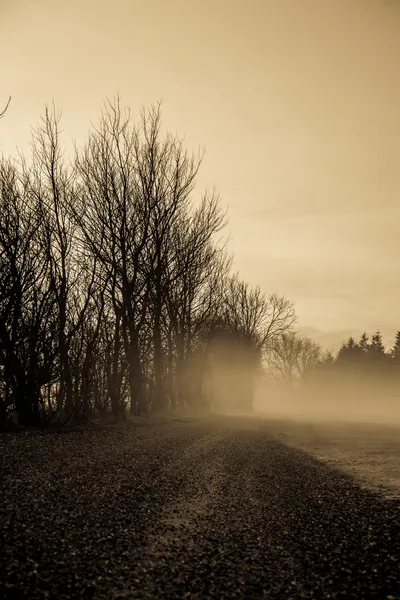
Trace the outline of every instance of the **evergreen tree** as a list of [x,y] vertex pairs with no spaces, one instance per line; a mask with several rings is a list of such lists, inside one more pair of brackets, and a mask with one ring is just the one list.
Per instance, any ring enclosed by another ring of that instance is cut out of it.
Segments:
[[385,348],[382,339],[382,335],[378,329],[374,334],[371,339],[371,343],[368,352],[368,356],[372,361],[380,363],[385,357]]
[[377,330],[375,334],[372,336],[370,348],[374,351],[375,354],[379,355],[384,355],[385,353],[385,348],[383,344],[382,337],[382,336],[379,330]]
[[369,366],[374,374],[380,377],[386,377],[388,373],[386,369],[390,364],[390,359],[388,354],[386,354],[384,345],[382,339],[382,335],[378,329],[374,334],[371,339],[371,343],[370,347],[368,351],[368,360]]
[[354,338],[351,336],[350,336],[347,342],[346,347],[349,351],[353,351],[356,347],[357,345]]
[[395,362],[400,364],[400,330],[398,330],[396,334],[395,341],[394,345],[391,351],[391,355]]
[[354,337],[350,336],[347,341],[343,343],[339,350],[336,360],[336,362],[341,363],[345,362],[348,363],[353,363],[353,364],[358,362],[362,353],[360,346],[355,341]]
[[331,351],[327,351],[325,355],[322,359],[321,361],[321,365],[324,366],[330,367],[334,362],[334,357]]
[[365,331],[360,338],[359,346],[363,351],[364,353],[368,352],[368,350],[370,346],[369,341],[369,337]]

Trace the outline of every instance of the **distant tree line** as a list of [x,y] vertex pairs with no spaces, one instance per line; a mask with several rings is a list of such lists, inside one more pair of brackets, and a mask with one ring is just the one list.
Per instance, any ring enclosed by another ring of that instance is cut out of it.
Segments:
[[133,415],[185,407],[208,407],[228,390],[223,381],[236,381],[233,403],[250,406],[255,377],[268,347],[292,329],[295,317],[292,303],[277,294],[266,296],[234,275],[225,242],[220,236],[226,221],[217,194],[207,192],[200,198],[195,195],[195,182],[203,157],[189,154],[178,137],[163,132],[159,105],[143,111],[137,124],[117,100],[107,103],[97,125],[90,131],[86,143],[75,149],[73,161],[66,161],[60,138],[60,113],[47,107],[41,123],[33,132],[30,156],[0,160],[0,395],[2,424],[13,413],[21,425],[34,425],[53,419],[88,419],[110,413],[118,417],[130,411]]
[[330,352],[324,352],[319,344],[308,338],[304,338],[293,332],[287,332],[275,338],[268,351],[267,368],[269,376],[282,382],[291,393],[318,394],[322,402],[324,395],[333,391],[339,401],[341,391],[344,398],[349,393],[358,392],[366,397],[375,395],[376,398],[398,398],[400,394],[400,331],[397,331],[393,348],[385,348],[379,329],[371,337],[366,333],[362,334],[358,342],[352,336],[344,341],[335,356]]

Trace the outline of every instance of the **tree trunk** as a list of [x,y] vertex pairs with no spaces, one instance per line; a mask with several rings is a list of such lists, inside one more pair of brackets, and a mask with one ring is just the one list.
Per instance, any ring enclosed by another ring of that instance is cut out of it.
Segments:
[[140,360],[139,351],[136,340],[131,342],[127,353],[129,385],[130,391],[130,413],[135,416],[139,416],[143,406],[143,401],[142,397],[143,393],[142,384],[142,372]]
[[163,387],[163,365],[162,342],[161,322],[162,310],[162,296],[161,277],[162,275],[160,261],[160,256],[157,257],[157,266],[155,270],[155,294],[154,311],[153,334],[153,343],[154,361],[153,365],[154,373],[154,382],[155,386],[154,391],[153,410],[158,411],[162,411],[165,404],[165,395]]
[[130,398],[130,411],[133,416],[139,416],[141,411],[142,405],[141,399],[142,393],[141,379],[140,372],[138,366],[135,362],[129,362],[129,368],[128,366],[129,374]]
[[185,354],[184,341],[180,335],[177,342],[177,398],[179,407],[183,407],[187,400],[185,380]]
[[29,385],[25,383],[16,388],[15,402],[19,426],[40,426],[39,399],[39,395],[37,390]]
[[120,355],[121,343],[120,334],[121,318],[118,314],[116,317],[112,354],[112,362],[109,383],[109,395],[111,402],[111,406],[112,414],[117,417],[120,415],[121,409],[119,394],[118,383],[119,378],[118,375],[118,366]]
[[60,307],[59,342],[60,366],[60,371],[61,379],[60,381],[61,387],[65,395],[65,411],[67,416],[71,415],[73,411],[73,385],[69,357],[69,350],[67,343],[65,329],[66,331],[66,306],[64,301],[62,301]]
[[154,397],[153,410],[158,411],[163,410],[165,402],[163,384],[163,357],[162,350],[161,327],[161,310],[158,305],[155,310],[153,332],[154,356],[154,381],[155,385],[154,392]]

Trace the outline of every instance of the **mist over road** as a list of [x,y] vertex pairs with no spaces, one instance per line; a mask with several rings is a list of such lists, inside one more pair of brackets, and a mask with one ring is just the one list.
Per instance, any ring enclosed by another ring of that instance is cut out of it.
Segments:
[[267,423],[259,419],[230,417],[204,420],[190,420],[57,434],[7,435],[0,436],[1,467],[0,544],[3,549],[0,560],[0,595],[5,598],[280,598],[400,598],[400,501],[386,500],[360,487],[349,477],[324,465],[302,451],[290,448],[269,436]]

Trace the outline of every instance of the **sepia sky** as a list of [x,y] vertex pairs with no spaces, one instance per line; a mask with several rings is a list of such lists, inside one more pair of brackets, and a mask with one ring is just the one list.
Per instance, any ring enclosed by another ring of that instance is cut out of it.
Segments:
[[101,110],[104,99],[118,93],[135,115],[140,107],[162,99],[165,126],[184,137],[188,149],[206,148],[206,158],[198,180],[198,190],[215,186],[229,212],[230,248],[235,255],[235,266],[251,284],[260,284],[265,291],[278,291],[296,302],[300,328],[328,347],[336,348],[343,337],[380,328],[389,344],[400,322],[400,0],[99,0],[0,0],[0,108],[12,94],[12,103],[0,126],[0,152],[15,154],[15,147],[28,148],[30,126],[36,124],[45,104],[54,101],[63,111],[64,139],[82,141]]

